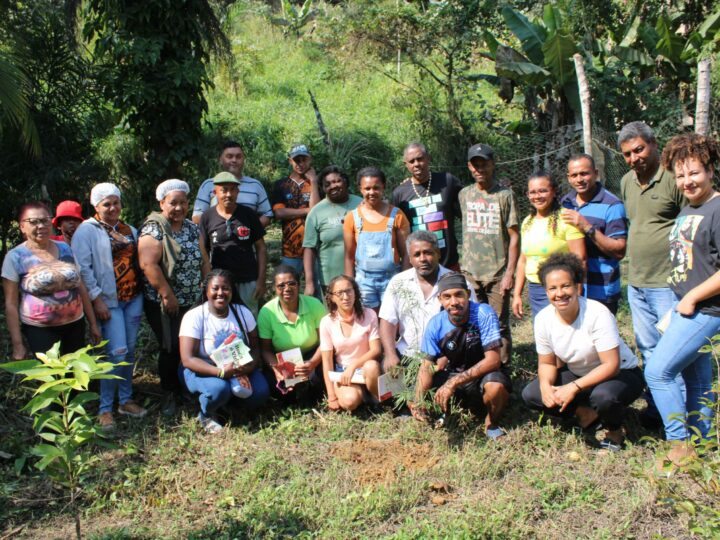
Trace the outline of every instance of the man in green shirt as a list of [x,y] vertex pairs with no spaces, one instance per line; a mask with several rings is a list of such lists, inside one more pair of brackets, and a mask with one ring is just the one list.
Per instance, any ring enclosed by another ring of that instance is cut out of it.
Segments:
[[[636,344],[646,365],[651,359],[653,351],[661,336],[655,326],[673,306],[676,300],[667,282],[671,269],[668,237],[676,217],[686,202],[676,186],[674,174],[660,167],[660,152],[652,129],[643,122],[635,121],[624,126],[619,133],[618,143],[625,160],[631,169],[621,180],[621,195],[630,224],[626,255],[629,259],[628,272],[628,302],[631,310]],[[649,401],[644,423],[652,423],[653,417],[659,417],[653,403]]]
[[492,148],[484,144],[475,144],[468,151],[468,168],[476,183],[461,189],[459,196],[462,218],[463,244],[461,262],[462,271],[470,275],[479,301],[485,298],[498,315],[502,340],[500,356],[503,365],[507,365],[510,359],[512,345],[509,324],[509,306],[515,270],[519,255],[519,226],[514,196],[511,190],[500,185],[495,177],[495,156]]
[[[331,279],[344,273],[344,252],[343,225],[346,213],[355,209],[363,199],[359,196],[349,193],[349,178],[337,166],[331,165],[322,170],[318,176],[318,183],[323,187],[326,197],[311,209],[306,219],[303,243],[304,252],[303,256],[305,279],[305,294],[309,296],[324,294]],[[322,290],[317,290],[319,285]]]

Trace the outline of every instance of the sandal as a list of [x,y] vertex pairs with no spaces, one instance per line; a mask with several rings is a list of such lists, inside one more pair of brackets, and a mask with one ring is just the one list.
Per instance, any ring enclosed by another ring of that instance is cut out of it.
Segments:
[[607,450],[611,452],[619,452],[625,448],[625,440],[619,443],[612,440],[606,437],[599,443],[599,448]]

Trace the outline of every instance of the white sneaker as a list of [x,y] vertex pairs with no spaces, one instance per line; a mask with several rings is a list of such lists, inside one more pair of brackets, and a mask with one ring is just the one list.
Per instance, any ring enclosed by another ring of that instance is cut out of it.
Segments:
[[224,428],[216,420],[211,417],[203,415],[202,413],[199,413],[198,420],[203,428],[207,433],[214,434],[219,433]]

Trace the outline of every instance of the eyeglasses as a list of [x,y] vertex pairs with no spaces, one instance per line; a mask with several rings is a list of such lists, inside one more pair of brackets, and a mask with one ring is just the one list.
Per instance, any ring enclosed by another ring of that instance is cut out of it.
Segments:
[[332,295],[337,297],[341,297],[345,296],[349,297],[354,295],[354,289],[350,288],[351,289],[347,289],[333,292]]
[[298,286],[298,282],[293,280],[294,281],[289,281],[281,283],[276,285],[276,288],[280,290],[284,290],[286,288],[294,288]]
[[545,195],[549,194],[551,190],[547,189],[538,189],[540,190],[528,191],[527,192],[527,196],[530,197],[541,195]]
[[26,218],[28,219],[24,219],[21,221],[28,223],[32,226],[36,227],[41,225],[46,226],[50,224],[52,219],[48,218]]

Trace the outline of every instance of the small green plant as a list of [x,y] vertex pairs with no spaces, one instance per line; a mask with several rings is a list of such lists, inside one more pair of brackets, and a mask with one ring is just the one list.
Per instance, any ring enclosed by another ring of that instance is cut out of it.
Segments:
[[297,38],[301,36],[303,27],[314,18],[316,14],[316,10],[312,9],[312,0],[305,0],[300,7],[294,6],[290,0],[282,0],[282,18],[271,18],[272,23],[283,27],[283,32],[285,36],[291,35]]
[[[671,506],[677,513],[686,513],[689,517],[689,529],[693,536],[704,538],[720,538],[720,509],[717,504],[720,494],[720,432],[718,428],[720,421],[720,401],[708,398],[703,402],[711,411],[709,418],[712,426],[706,438],[700,437],[697,429],[691,428],[696,434],[695,440],[698,457],[687,460],[677,466],[677,470],[691,480],[696,489],[688,489],[687,485],[676,481],[672,476],[663,476],[657,479],[660,500],[665,504]],[[699,350],[704,353],[712,353],[716,366],[720,367],[720,334],[711,337],[709,344]],[[720,392],[720,384],[716,375],[714,385],[711,391],[716,397]],[[707,417],[699,412],[693,411],[689,415]]]
[[[99,458],[92,451],[92,445],[113,447],[85,408],[87,403],[98,399],[98,393],[87,391],[92,380],[118,378],[108,373],[116,366],[109,362],[99,362],[101,356],[91,354],[92,345],[69,354],[61,355],[59,341],[46,353],[38,353],[37,358],[1,364],[0,368],[15,374],[24,376],[23,382],[40,382],[32,398],[22,409],[33,417],[33,428],[42,441],[30,448],[30,455],[40,458],[34,465],[54,482],[68,490],[71,505],[74,504],[83,480]],[[76,513],[76,535],[81,538],[79,513]],[[22,470],[26,457],[16,460],[16,470]]]

